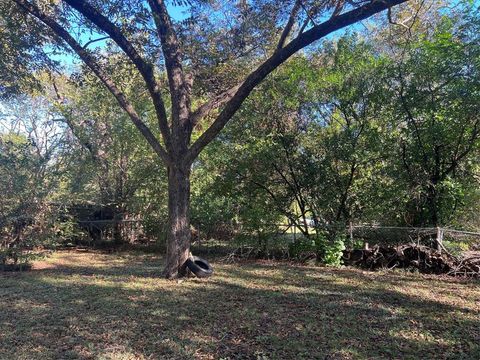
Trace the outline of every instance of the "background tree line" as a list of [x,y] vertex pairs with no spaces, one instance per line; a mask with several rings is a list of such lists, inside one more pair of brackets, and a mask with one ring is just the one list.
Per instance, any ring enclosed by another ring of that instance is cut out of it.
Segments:
[[[275,232],[276,224],[289,220],[307,237],[312,236],[311,223],[334,239],[349,222],[415,226],[455,226],[467,229],[479,229],[480,186],[480,110],[480,19],[475,5],[460,7],[446,14],[442,3],[430,3],[430,9],[414,12],[419,17],[407,25],[377,23],[373,31],[352,31],[323,42],[318,51],[306,51],[292,58],[268,78],[251,94],[226,128],[192,164],[192,222],[206,227],[241,223],[243,231],[259,237]],[[168,187],[165,169],[114,99],[86,66],[78,66],[72,73],[37,71],[26,66],[18,70],[28,73],[24,83],[14,83],[4,74],[1,147],[2,191],[5,195],[0,202],[0,213],[5,242],[14,243],[32,239],[32,229],[42,222],[46,240],[75,236],[59,213],[58,204],[90,203],[110,207],[116,220],[142,219],[148,235],[164,241],[168,211]],[[125,62],[116,48],[107,46],[104,67],[153,130],[158,119],[141,78],[132,65]],[[223,46],[216,55],[204,54],[195,41],[189,51],[202,61],[200,68],[208,74],[202,91],[194,94],[193,101],[201,101],[207,93],[237,82],[248,64],[225,68],[220,66]],[[209,122],[205,117],[193,131],[191,139],[196,140]],[[18,46],[31,46],[29,37],[21,38]],[[114,231],[114,241],[123,242],[120,233]],[[211,31],[209,41],[222,44]]]

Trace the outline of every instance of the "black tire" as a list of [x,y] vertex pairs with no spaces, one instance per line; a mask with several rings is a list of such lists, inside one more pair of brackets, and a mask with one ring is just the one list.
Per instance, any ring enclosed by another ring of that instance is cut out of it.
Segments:
[[186,264],[186,265],[197,277],[202,278],[210,277],[213,273],[213,269],[209,263],[205,260],[195,256],[190,257],[192,258],[187,259]]

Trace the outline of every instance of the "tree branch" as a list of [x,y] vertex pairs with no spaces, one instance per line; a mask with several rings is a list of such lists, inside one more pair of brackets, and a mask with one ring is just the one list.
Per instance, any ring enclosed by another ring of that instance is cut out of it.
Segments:
[[372,0],[371,2],[358,8],[332,18],[320,24],[301,34],[287,45],[276,52],[248,76],[225,106],[214,122],[195,142],[190,148],[185,161],[191,163],[195,159],[205,146],[209,144],[224,127],[240,107],[244,101],[255,87],[269,74],[299,50],[335,31],[362,20],[391,7],[409,1],[407,0]]
[[243,176],[240,172],[236,171],[236,172],[239,176],[255,185],[259,188],[263,190],[271,197],[274,202],[274,204],[278,211],[283,214],[296,226],[301,230],[301,228],[298,223],[296,217],[293,212],[290,211],[284,206],[285,202],[278,199],[274,192],[270,190],[267,186],[257,181],[250,179],[248,179],[244,174]]
[[442,178],[444,178],[450,174],[451,172],[455,170],[459,162],[463,160],[473,149],[479,140],[480,134],[480,118],[476,120],[468,140],[468,144],[464,150],[464,151],[457,155],[455,157],[452,161],[451,165],[447,169],[443,171]]
[[218,108],[223,105],[227,102],[234,96],[238,89],[239,89],[240,85],[237,85],[216,96],[211,100],[202,105],[196,110],[193,113],[191,117],[192,127],[196,126],[199,122],[213,110]]
[[120,105],[127,113],[136,127],[143,135],[154,150],[162,159],[167,165],[171,163],[170,157],[154,135],[146,125],[142,121],[131,104],[101,67],[91,53],[85,49],[59,24],[51,17],[34,5],[25,0],[11,0],[23,9],[38,19],[50,28],[54,33],[65,41],[77,54],[82,60],[96,75],[104,84],[116,99]]
[[428,158],[424,144],[421,136],[420,131],[414,116],[409,107],[406,99],[404,93],[404,85],[403,76],[400,70],[400,80],[399,78],[400,84],[399,95],[403,109],[404,109],[407,119],[413,126],[416,138],[419,146],[422,153],[422,157],[425,167],[428,167]]
[[84,50],[85,49],[90,45],[96,42],[108,39],[111,37],[109,36],[103,36],[105,37],[102,37],[95,39],[90,40],[86,43],[83,45]]
[[294,5],[291,11],[289,18],[285,27],[283,30],[278,43],[277,46],[277,50],[278,50],[282,49],[288,36],[290,33],[295,23],[295,18],[301,8],[301,0],[296,0]]
[[[148,0],[149,5],[153,14],[154,21],[157,28],[158,35],[162,45],[162,50],[164,55],[167,74],[172,100],[172,123],[174,132],[181,131],[183,126],[190,125],[188,121],[190,114],[190,106],[188,92],[188,88],[182,66],[182,56],[177,37],[170,17],[165,4],[163,0]],[[179,140],[180,133],[174,135]]]
[[119,28],[92,6],[83,0],[62,0],[64,1],[103,31],[109,35],[125,53],[139,71],[146,84],[155,108],[158,120],[159,127],[163,137],[167,150],[171,150],[171,145],[170,134],[165,106],[162,98],[159,84],[155,78],[153,66],[144,60],[126,37],[122,33]]

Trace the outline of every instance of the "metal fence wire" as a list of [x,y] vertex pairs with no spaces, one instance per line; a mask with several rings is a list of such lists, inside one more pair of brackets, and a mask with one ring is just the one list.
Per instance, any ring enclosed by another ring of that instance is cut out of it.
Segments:
[[350,239],[352,243],[359,239],[370,245],[376,244],[397,245],[408,243],[414,243],[431,246],[441,249],[446,244],[451,243],[464,246],[465,250],[472,249],[476,250],[480,245],[480,233],[454,229],[443,227],[406,227],[384,226],[362,225],[350,225],[347,231]]

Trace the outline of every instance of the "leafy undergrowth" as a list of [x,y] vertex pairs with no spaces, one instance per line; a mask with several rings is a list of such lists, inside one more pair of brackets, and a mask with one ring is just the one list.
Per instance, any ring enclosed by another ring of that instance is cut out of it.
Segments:
[[43,262],[36,263],[31,272],[0,275],[0,359],[367,359],[480,359],[480,282],[450,278],[441,278],[401,272],[369,273],[354,269],[335,269],[290,265],[285,263],[261,262],[229,265],[214,263],[215,276],[207,280],[189,279],[179,283],[163,280],[159,275],[161,259],[152,255],[130,254],[108,254],[96,252],[61,251]]

